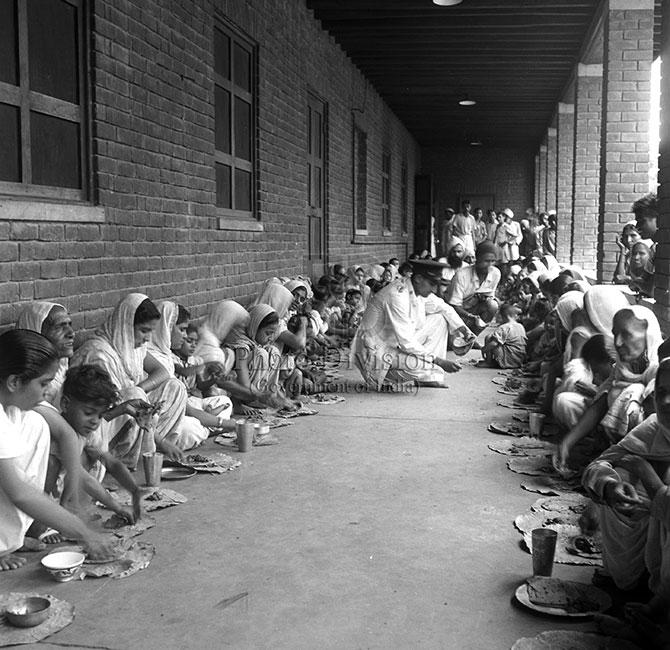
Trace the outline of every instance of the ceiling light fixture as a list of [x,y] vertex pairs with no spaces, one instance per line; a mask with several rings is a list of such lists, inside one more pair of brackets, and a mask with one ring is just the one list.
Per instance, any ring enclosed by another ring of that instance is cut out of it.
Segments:
[[433,3],[439,6],[454,6],[459,4],[463,1],[461,0],[433,0]]
[[459,99],[458,104],[462,106],[471,106],[476,105],[476,101],[469,98],[470,97],[466,94]]
[[469,142],[470,146],[481,146],[483,145],[482,141],[476,138],[474,138]]

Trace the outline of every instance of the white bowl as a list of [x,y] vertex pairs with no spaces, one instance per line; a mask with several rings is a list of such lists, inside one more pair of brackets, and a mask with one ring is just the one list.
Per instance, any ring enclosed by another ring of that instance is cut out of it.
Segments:
[[41,560],[41,564],[54,579],[59,582],[66,582],[72,580],[78,576],[79,570],[85,559],[85,555],[81,552],[67,551],[54,552],[47,555]]

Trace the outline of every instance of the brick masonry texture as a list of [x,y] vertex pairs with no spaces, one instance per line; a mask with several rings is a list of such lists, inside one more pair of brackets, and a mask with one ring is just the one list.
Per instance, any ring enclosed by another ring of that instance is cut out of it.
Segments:
[[571,263],[572,241],[572,216],[573,182],[574,130],[574,114],[565,112],[558,115],[557,124],[557,175],[556,179],[557,241],[557,257],[560,263]]
[[552,133],[547,134],[547,171],[546,194],[546,211],[555,210],[557,202],[556,198],[557,184],[556,178],[557,172],[557,137],[555,127]]
[[494,197],[494,205],[471,206],[500,210],[509,206],[520,219],[526,208],[532,206],[534,170],[534,158],[531,150],[519,149],[464,147],[442,148],[422,148],[422,164],[423,172],[432,175],[435,215],[442,214],[447,207],[457,208],[459,197],[470,198],[475,202],[477,196],[490,195]]
[[[7,279],[0,290],[0,325],[10,324],[26,300],[49,299],[64,303],[73,314],[76,327],[90,328],[99,324],[109,310],[127,291],[140,290],[156,300],[168,298],[183,302],[199,317],[210,303],[226,298],[248,301],[266,277],[295,275],[306,269],[307,231],[306,205],[307,185],[306,120],[308,91],[312,91],[327,104],[327,150],[328,262],[351,264],[405,256],[412,241],[400,232],[400,161],[406,160],[408,175],[408,231],[413,231],[414,176],[420,165],[420,151],[415,141],[301,0],[189,0],[97,0],[91,3],[93,130],[92,152],[96,203],[105,208],[104,223],[0,223],[0,261]],[[258,215],[264,231],[219,229],[215,204],[214,137],[213,30],[215,15],[221,16],[258,44]],[[353,245],[352,130],[354,115],[364,123],[368,134],[368,240]],[[381,237],[381,151],[386,146],[392,153],[392,236]]]
[[602,78],[592,76],[578,76],[576,85],[575,106],[575,139],[573,163],[574,175],[573,197],[572,262],[590,272],[596,272],[596,256],[599,200],[600,139],[601,120]]
[[610,282],[615,269],[618,250],[615,239],[623,224],[631,218],[631,203],[648,192],[648,140],[651,66],[653,58],[653,10],[608,11],[604,28],[605,37],[603,87],[603,110],[600,179],[600,203],[598,237],[598,279]]

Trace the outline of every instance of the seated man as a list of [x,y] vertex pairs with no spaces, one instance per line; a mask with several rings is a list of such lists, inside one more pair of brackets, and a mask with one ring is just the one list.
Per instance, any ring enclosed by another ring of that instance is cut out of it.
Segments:
[[474,265],[460,268],[456,271],[451,284],[448,302],[473,332],[480,333],[495,316],[498,310],[498,303],[495,297],[496,291],[501,278],[500,270],[495,266],[496,256],[495,246],[491,241],[485,240],[477,246]]
[[363,316],[351,348],[353,361],[369,387],[379,390],[386,386],[412,381],[420,385],[446,387],[444,373],[460,371],[460,364],[446,359],[449,330],[448,315],[456,316],[445,302],[432,295],[441,281],[444,264],[426,260],[412,260],[413,274],[411,278],[399,277],[373,296]]

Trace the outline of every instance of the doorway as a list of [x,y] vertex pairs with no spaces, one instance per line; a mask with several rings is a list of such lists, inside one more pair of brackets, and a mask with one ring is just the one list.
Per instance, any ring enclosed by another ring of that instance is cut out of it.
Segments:
[[327,261],[327,204],[326,193],[327,185],[326,181],[327,169],[326,164],[327,130],[327,104],[311,93],[308,93],[307,110],[307,208],[308,236],[308,247],[305,271],[312,277],[320,277],[326,273]]

